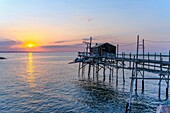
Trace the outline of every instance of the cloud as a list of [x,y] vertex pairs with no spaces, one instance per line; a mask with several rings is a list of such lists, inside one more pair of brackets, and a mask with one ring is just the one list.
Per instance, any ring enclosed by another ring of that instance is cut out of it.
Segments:
[[65,45],[50,45],[42,46],[40,47],[48,51],[56,51],[64,52],[68,51],[66,52],[73,51],[81,51],[83,48],[83,44],[77,43],[79,44]]
[[71,48],[80,47],[84,44],[74,44],[72,45],[53,45],[41,46],[43,48]]
[[63,41],[58,41],[52,43],[62,43],[71,42],[75,40],[61,40]]
[[21,41],[17,41],[6,38],[5,38],[1,36],[0,37],[0,47],[10,47],[10,46],[22,44],[22,42]]
[[1,36],[0,36],[0,41],[8,41],[11,40],[5,37]]
[[21,42],[11,40],[9,41],[0,41],[0,46],[11,46],[21,44],[23,43]]
[[[62,40],[54,42],[52,43],[60,44],[70,42],[78,42],[79,41],[80,42],[85,41],[89,41],[90,38],[83,38],[79,39],[75,39],[67,40]],[[95,40],[94,38],[93,40]]]
[[57,44],[61,43],[65,43],[70,42],[79,41],[79,39],[73,39],[71,40],[62,40],[54,42],[52,43],[57,43]]
[[22,49],[15,46],[15,45],[19,45],[23,43],[20,41],[13,40],[0,36],[0,51],[22,51]]

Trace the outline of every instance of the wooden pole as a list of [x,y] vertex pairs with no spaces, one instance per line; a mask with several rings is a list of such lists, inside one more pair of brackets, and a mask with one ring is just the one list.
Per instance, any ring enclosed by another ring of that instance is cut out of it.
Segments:
[[[136,72],[136,70],[134,74],[134,68],[135,62],[133,62],[132,76],[130,88],[130,93],[129,102],[127,108],[129,108],[125,111],[128,113],[130,113],[131,105],[132,100],[133,90],[134,79]],[[135,57],[134,55],[134,59],[135,61]]]
[[82,62],[82,76],[84,76],[84,71],[85,69],[84,62]]
[[90,78],[91,66],[91,61],[89,64],[88,74],[88,78]]
[[162,63],[163,59],[162,58],[162,54],[160,52],[160,61],[161,61],[160,66],[161,74],[162,72]]
[[131,52],[129,55],[130,60],[129,65],[130,69],[131,67]]
[[158,98],[160,99],[161,91],[161,76],[160,74],[159,86]]
[[117,44],[117,56],[118,58],[119,50],[119,44]]
[[118,84],[118,61],[116,61],[116,87]]
[[[156,62],[156,53],[155,51],[154,59]],[[155,62],[154,64],[154,71],[155,69]]]
[[161,61],[160,66],[160,73],[161,71],[160,76],[159,85],[159,89],[158,96],[160,100],[161,90],[161,81],[162,77],[161,79],[162,73],[162,56],[160,52],[160,63]]
[[[92,37],[90,37],[89,49],[89,53],[91,56],[91,49],[92,41]],[[88,78],[90,78],[91,66],[91,61],[89,64],[88,74]]]
[[109,67],[110,72],[109,77],[109,81],[111,81],[111,77],[112,71],[112,66]]
[[[125,83],[125,79],[124,72],[124,65],[125,65],[123,60],[122,64],[123,68],[122,67],[123,79],[123,85]],[[122,54],[123,59],[125,57],[123,51]]]
[[[143,70],[142,73],[143,71],[142,76],[143,74],[142,78],[143,76],[142,85],[142,92],[144,92],[144,61],[143,63],[143,67],[142,65]],[[143,61],[144,59],[144,55],[145,51],[144,48],[145,50],[144,43],[144,39],[142,40],[143,44]]]
[[149,51],[148,54],[148,70],[149,68],[149,63],[150,65],[149,60],[150,60],[149,55]]
[[113,77],[114,73],[114,67],[112,65],[112,80],[114,76]]
[[168,92],[169,88],[169,74],[168,76],[167,85],[166,92],[166,96],[167,100],[169,96],[168,94],[169,90]]
[[[116,60],[116,87],[118,84],[118,60]],[[118,55],[119,53],[119,45],[117,43],[117,58],[120,56]]]
[[105,81],[105,72],[106,70],[105,63],[104,61],[103,70],[103,81]]
[[91,49],[92,41],[92,37],[90,37],[90,43],[89,47],[90,45],[89,50],[91,56]]
[[94,81],[95,71],[95,64],[93,64],[93,79]]
[[[169,96],[168,92],[169,94],[169,74],[170,66],[168,64],[168,78],[167,83],[166,94],[166,98],[170,97]],[[169,52],[169,63],[170,61],[170,50]]]
[[78,72],[78,76],[80,76],[80,71],[81,67],[80,66],[81,66],[81,62],[79,62],[79,66]]
[[138,60],[139,47],[139,34],[137,37],[137,48],[136,59]]
[[96,69],[96,75],[98,81],[99,68],[99,64],[97,62]]
[[138,62],[137,64],[138,59],[139,47],[139,34],[137,37],[137,51],[136,56],[135,69],[136,80],[135,85],[135,91],[137,91],[137,87],[138,83],[137,74]]

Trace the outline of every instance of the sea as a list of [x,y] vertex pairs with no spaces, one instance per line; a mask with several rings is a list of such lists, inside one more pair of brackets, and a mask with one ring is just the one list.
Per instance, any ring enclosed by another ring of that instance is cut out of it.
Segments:
[[[74,60],[77,56],[77,52],[57,52],[55,53],[0,53],[0,57],[4,57],[8,58],[4,60],[0,60],[0,113],[19,113],[23,112],[40,113],[50,113],[48,112],[57,113],[125,113],[126,105],[129,100],[130,84],[131,80],[129,78],[133,73],[129,70],[125,70],[125,84],[123,84],[122,76],[122,72],[120,69],[118,75],[119,79],[118,85],[115,84],[116,79],[115,74],[111,80],[109,80],[109,75],[106,70],[106,79],[104,82],[102,73],[99,74],[99,78],[97,79],[92,74],[88,78],[87,71],[87,67],[84,75],[78,75],[78,64],[67,64]],[[131,108],[131,113],[155,113],[158,106],[161,105],[169,105],[170,103],[169,99],[166,99],[165,93],[166,89],[166,82],[162,80],[161,91],[161,99],[158,98],[158,85],[159,81],[149,80],[145,80],[145,90],[143,94],[141,87],[141,82],[139,79],[137,94],[133,93],[132,103]],[[150,73],[146,73],[144,74],[150,77],[154,76],[159,77],[158,75]]]

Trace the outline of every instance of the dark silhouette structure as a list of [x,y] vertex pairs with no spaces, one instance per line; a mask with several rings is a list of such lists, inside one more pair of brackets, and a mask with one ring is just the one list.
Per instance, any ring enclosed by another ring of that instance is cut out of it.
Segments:
[[4,57],[0,57],[0,60],[7,59]]
[[109,43],[100,43],[102,44],[97,44],[91,48],[91,53],[94,54],[101,56],[103,55],[112,54],[116,54],[116,46],[113,45]]

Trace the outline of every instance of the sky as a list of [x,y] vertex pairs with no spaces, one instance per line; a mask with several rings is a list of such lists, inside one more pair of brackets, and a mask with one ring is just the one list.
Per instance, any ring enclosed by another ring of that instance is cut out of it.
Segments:
[[170,0],[0,0],[0,51],[84,51],[83,41],[88,41],[87,39],[92,36],[94,40],[93,39],[93,43],[99,43],[108,42],[115,45],[118,44],[120,45],[120,51],[128,52],[132,52],[136,51],[136,38],[138,34],[140,36],[140,40],[145,39],[145,50],[149,52],[168,52],[170,49],[170,31],[169,33],[170,25]]

